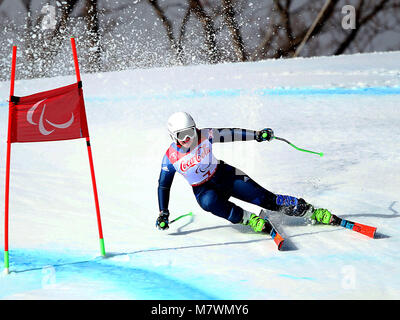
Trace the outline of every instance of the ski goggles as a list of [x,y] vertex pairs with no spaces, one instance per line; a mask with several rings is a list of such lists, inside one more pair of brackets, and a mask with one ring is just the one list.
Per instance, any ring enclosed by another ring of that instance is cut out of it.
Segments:
[[193,139],[196,135],[196,129],[193,127],[189,127],[191,128],[184,129],[180,131],[176,132],[173,133],[174,137],[178,140],[180,141],[184,141],[188,138]]

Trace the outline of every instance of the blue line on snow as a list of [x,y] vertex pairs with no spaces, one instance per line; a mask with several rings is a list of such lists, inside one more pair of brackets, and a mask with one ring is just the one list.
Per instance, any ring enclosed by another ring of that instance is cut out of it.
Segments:
[[395,95],[400,94],[400,87],[379,87],[357,88],[305,88],[272,88],[250,89],[229,89],[207,90],[191,90],[161,94],[154,94],[131,96],[99,97],[89,96],[86,97],[86,101],[91,102],[118,102],[130,100],[166,100],[187,99],[211,97],[216,98],[226,98],[244,96],[285,96],[308,95]]
[[[190,284],[190,281],[183,281],[177,278],[167,276],[168,273],[159,273],[156,267],[154,270],[136,267],[134,263],[126,262],[122,264],[110,259],[97,258],[93,259],[86,256],[71,256],[67,254],[49,251],[16,249],[12,253],[11,267],[13,276],[0,278],[0,299],[13,295],[17,296],[35,290],[45,289],[49,285],[66,285],[71,291],[65,291],[64,297],[72,296],[80,298],[80,290],[86,288],[96,292],[94,298],[102,299],[110,296],[123,299],[154,299],[158,300],[179,299],[200,299],[213,300],[219,298],[214,294]],[[78,285],[74,290],[74,283]]]
[[310,277],[303,277],[297,276],[286,274],[279,274],[280,277],[289,278],[289,279],[298,280],[315,280],[314,278]]
[[[235,89],[201,90],[197,91],[193,90],[180,91],[168,93],[157,93],[144,95],[118,96],[109,97],[93,96],[88,95],[84,98],[88,102],[100,102],[98,103],[134,100],[163,100],[186,99],[210,97],[228,97],[251,96],[280,96],[313,95],[396,95],[400,94],[400,86],[396,87],[368,87],[342,88],[338,87],[328,88],[299,87],[283,88],[271,88],[249,89]],[[8,102],[4,101],[0,102],[0,106],[7,106]]]

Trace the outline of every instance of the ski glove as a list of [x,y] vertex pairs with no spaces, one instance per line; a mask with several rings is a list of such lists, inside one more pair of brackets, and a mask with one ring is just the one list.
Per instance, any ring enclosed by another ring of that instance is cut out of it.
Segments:
[[160,230],[165,230],[169,228],[169,212],[167,211],[161,211],[158,218],[157,217],[156,223],[156,227]]
[[274,134],[273,130],[269,128],[265,128],[265,129],[256,132],[256,141],[260,142],[265,141],[270,141],[274,138]]

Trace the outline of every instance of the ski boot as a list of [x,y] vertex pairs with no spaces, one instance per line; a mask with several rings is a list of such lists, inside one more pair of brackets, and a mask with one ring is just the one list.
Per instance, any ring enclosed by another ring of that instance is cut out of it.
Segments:
[[332,224],[333,221],[335,216],[329,211],[330,210],[320,208],[316,209],[315,208],[311,206],[307,213],[308,217],[311,221],[312,224],[320,223],[323,224],[328,224],[326,225]]
[[265,227],[265,220],[260,217],[257,215],[244,210],[243,214],[243,218],[241,224],[246,225],[250,225],[255,232],[260,232],[264,231]]

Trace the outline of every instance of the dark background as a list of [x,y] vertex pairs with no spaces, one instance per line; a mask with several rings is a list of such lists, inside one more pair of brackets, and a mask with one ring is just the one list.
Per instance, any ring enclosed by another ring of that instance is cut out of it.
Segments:
[[[320,56],[382,51],[400,50],[400,0],[263,0],[121,0],[117,1],[105,0],[49,0],[0,0],[0,80],[9,79],[12,45],[18,45],[17,79],[28,78],[49,77],[73,73],[69,37],[76,37],[82,72],[97,72],[116,71],[131,68],[144,68],[211,63],[255,61],[266,59]],[[342,10],[345,5],[351,5],[354,9],[355,28],[343,29],[342,22],[346,15]]]

